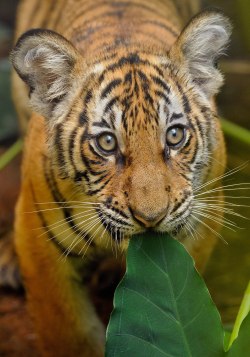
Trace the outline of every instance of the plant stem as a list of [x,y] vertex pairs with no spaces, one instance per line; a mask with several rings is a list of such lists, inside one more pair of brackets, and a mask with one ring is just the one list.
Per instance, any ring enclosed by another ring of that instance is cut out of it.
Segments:
[[228,348],[229,349],[234,341],[238,336],[241,324],[244,319],[248,314],[250,311],[250,281],[249,283],[246,290],[240,307],[234,326],[230,339],[229,343]]
[[20,139],[16,141],[4,154],[0,156],[0,170],[2,170],[5,166],[9,164],[12,159],[14,159],[17,154],[20,153],[23,147],[23,141]]
[[250,131],[229,121],[225,119],[221,119],[222,127],[223,130],[225,134],[231,137],[236,139],[241,142],[245,144],[250,145]]

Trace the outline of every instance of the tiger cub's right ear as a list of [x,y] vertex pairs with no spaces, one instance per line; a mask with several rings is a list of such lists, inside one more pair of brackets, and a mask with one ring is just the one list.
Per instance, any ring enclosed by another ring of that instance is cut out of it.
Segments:
[[35,29],[24,33],[19,39],[15,47],[11,53],[11,60],[14,67],[20,77],[30,87],[30,100],[32,108],[37,112],[41,114],[48,119],[53,115],[53,111],[56,105],[74,93],[75,90],[78,86],[78,81],[82,78],[81,73],[83,69],[83,59],[73,45],[62,36],[52,31],[47,30]]
[[223,77],[216,65],[218,59],[224,52],[227,47],[230,38],[232,27],[228,18],[218,11],[207,10],[195,16],[182,32],[170,51],[170,57],[175,64],[184,71],[200,91],[204,95],[210,100],[218,91],[223,82]]

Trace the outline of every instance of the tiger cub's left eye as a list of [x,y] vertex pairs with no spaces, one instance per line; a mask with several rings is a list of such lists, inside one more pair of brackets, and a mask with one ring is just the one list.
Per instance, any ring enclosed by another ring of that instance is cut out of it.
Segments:
[[171,146],[175,146],[179,144],[184,140],[185,136],[185,128],[184,128],[180,126],[173,126],[167,130],[166,139],[168,145]]
[[105,152],[109,154],[115,151],[117,147],[117,141],[114,135],[110,133],[101,133],[96,139],[97,144],[100,149]]

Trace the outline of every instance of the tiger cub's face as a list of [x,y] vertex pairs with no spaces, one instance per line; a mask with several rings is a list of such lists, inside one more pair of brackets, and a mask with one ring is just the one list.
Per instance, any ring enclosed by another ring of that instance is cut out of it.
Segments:
[[40,30],[26,33],[22,36],[12,54],[13,63],[20,76],[27,82],[31,89],[31,102],[34,108],[46,118],[52,134],[52,154],[61,172],[88,196],[88,200],[99,203],[96,212],[106,230],[121,237],[151,229],[176,233],[185,224],[192,210],[194,192],[205,180],[212,164],[209,159],[217,147],[217,126],[211,106],[212,98],[222,84],[222,76],[214,64],[228,41],[230,30],[230,26],[227,19],[219,13],[203,13],[195,18],[183,32],[169,53],[153,54],[143,49],[119,50],[104,58],[97,64],[86,65],[83,58],[72,45],[56,33]]
[[196,92],[181,83],[168,67],[168,62],[161,64],[160,58],[147,55],[132,53],[120,58],[121,64],[113,66],[112,71],[106,70],[100,72],[87,88],[81,101],[86,103],[82,113],[78,113],[78,117],[84,117],[84,133],[80,139],[79,149],[75,146],[73,154],[76,173],[84,172],[84,175],[78,174],[77,178],[86,186],[86,193],[101,203],[98,213],[104,225],[110,232],[118,231],[125,235],[141,232],[150,227],[160,231],[177,231],[191,213],[193,190],[203,180],[208,163],[208,153],[213,145],[214,130],[207,124],[207,120],[214,120],[211,116],[210,110],[196,100]]

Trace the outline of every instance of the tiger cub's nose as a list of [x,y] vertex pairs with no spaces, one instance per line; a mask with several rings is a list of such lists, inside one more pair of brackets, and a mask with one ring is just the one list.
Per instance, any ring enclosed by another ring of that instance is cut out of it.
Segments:
[[142,212],[134,210],[131,210],[133,217],[136,221],[142,225],[147,228],[154,227],[162,221],[166,215],[166,210],[152,214],[146,214]]

